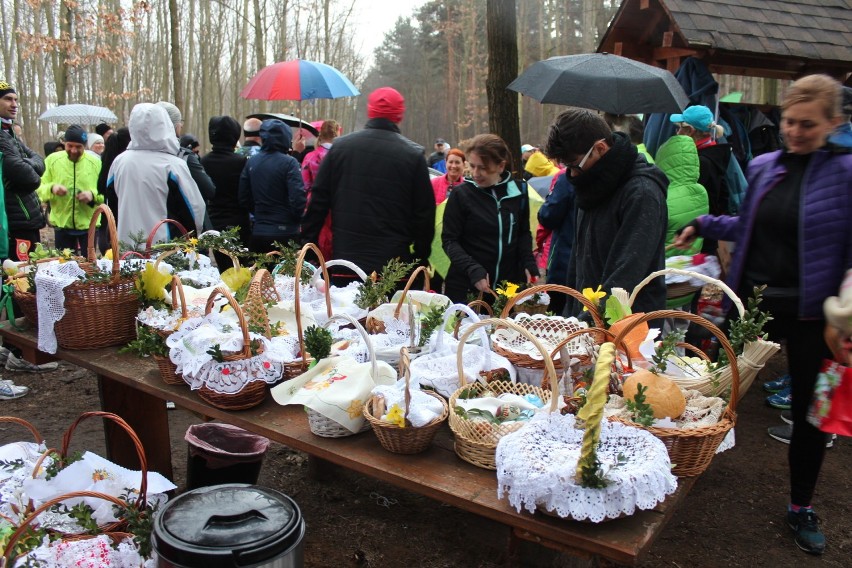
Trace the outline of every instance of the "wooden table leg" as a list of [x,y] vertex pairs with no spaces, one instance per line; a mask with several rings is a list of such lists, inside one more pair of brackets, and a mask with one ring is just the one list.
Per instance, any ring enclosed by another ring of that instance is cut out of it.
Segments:
[[[140,439],[144,448],[149,470],[160,473],[169,479],[173,479],[168,416],[165,402],[166,401],[98,374],[98,383],[102,410],[114,413],[123,418],[134,430]],[[139,461],[134,447],[124,431],[114,423],[105,420],[106,458],[123,467],[136,470],[140,469]]]

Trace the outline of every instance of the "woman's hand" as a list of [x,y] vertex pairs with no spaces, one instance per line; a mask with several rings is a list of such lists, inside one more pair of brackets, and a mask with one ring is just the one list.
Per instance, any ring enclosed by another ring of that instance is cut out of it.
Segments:
[[486,278],[480,280],[475,283],[475,288],[479,291],[485,293],[489,291],[490,289],[489,277],[487,275]]
[[537,277],[532,276],[529,270],[530,269],[525,269],[526,283],[528,284],[532,284],[538,281]]
[[689,248],[698,236],[695,226],[687,225],[676,237],[673,243],[674,247],[684,249]]

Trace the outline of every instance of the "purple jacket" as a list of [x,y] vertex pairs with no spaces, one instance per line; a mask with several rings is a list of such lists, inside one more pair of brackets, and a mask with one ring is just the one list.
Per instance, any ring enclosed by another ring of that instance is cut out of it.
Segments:
[[[852,154],[836,154],[823,148],[814,153],[805,172],[802,185],[799,221],[800,225],[799,254],[800,278],[799,317],[805,319],[823,318],[822,302],[829,296],[836,295],[847,269],[852,268]],[[737,242],[736,249],[726,281],[734,290],[738,289],[744,270],[744,262],[754,228],[756,210],[763,197],[776,186],[786,173],[786,169],[778,160],[781,150],[759,156],[750,163],[748,170],[749,189],[740,209],[739,216],[702,216],[698,219],[701,236]]]

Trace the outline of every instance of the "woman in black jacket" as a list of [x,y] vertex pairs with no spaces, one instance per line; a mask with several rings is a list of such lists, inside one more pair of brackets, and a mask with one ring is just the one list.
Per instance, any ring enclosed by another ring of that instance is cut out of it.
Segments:
[[525,185],[516,183],[511,177],[511,157],[508,147],[502,139],[492,134],[483,134],[474,138],[466,154],[472,175],[450,194],[444,215],[442,238],[443,247],[451,262],[447,275],[445,293],[455,302],[464,302],[470,293],[486,292],[504,280],[518,284],[530,282],[537,271],[532,249],[532,238],[529,225],[529,205]]

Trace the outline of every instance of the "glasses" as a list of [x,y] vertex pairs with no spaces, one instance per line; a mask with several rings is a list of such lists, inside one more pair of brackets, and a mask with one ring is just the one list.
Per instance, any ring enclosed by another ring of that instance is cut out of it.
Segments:
[[584,173],[583,168],[588,159],[591,155],[596,145],[600,142],[604,142],[606,139],[601,139],[593,143],[593,144],[586,153],[577,165],[566,165],[566,169],[572,174],[576,174],[578,175]]

